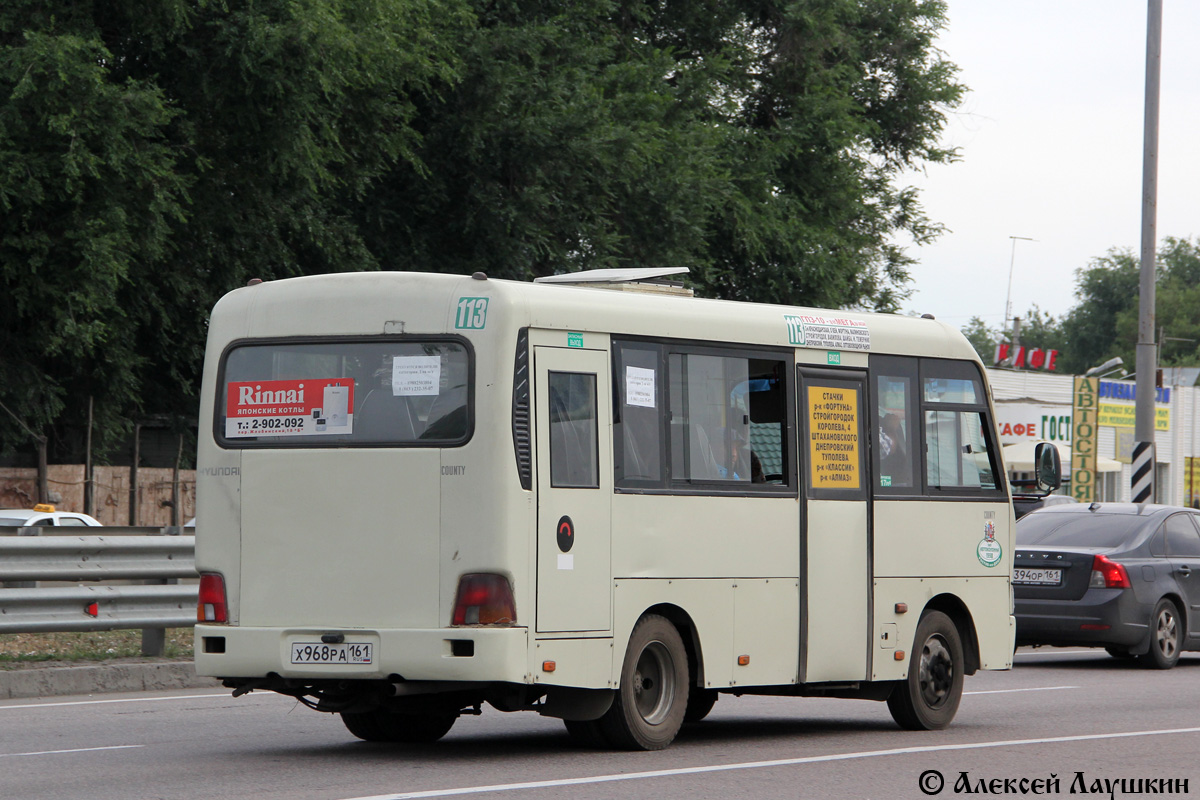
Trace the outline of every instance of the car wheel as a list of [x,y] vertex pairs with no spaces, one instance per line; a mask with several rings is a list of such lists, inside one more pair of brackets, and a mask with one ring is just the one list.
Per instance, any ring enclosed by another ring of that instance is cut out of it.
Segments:
[[1175,666],[1180,657],[1181,633],[1180,617],[1176,606],[1171,600],[1164,598],[1157,603],[1150,622],[1151,639],[1149,652],[1139,658],[1140,663],[1149,668],[1156,669],[1169,669]]
[[619,689],[611,707],[600,720],[600,728],[608,742],[615,747],[632,750],[656,750],[666,748],[677,735],[687,709],[689,692],[689,674],[686,650],[677,629],[666,618],[656,615],[646,615],[634,626],[624,659]]
[[962,696],[964,677],[964,654],[960,635],[952,620],[942,612],[932,611],[924,615],[918,625],[907,678],[898,682],[888,698],[888,707],[895,721],[903,728],[910,730],[936,730],[948,727],[955,715]]
[[703,689],[692,685],[689,691],[687,707],[684,717],[684,723],[693,723],[701,721],[710,713],[718,698],[717,690]]
[[459,715],[454,711],[417,714],[395,713],[380,709],[368,712],[356,713],[342,712],[341,717],[347,729],[358,738],[371,742],[426,743],[437,741],[449,731]]

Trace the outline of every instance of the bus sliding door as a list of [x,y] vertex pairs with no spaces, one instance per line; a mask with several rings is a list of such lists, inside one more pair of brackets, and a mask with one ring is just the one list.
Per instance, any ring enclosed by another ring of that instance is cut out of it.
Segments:
[[799,452],[803,470],[805,512],[801,520],[801,539],[801,681],[808,682],[870,679],[870,519],[867,487],[866,374],[858,371],[799,369],[799,411],[801,438]]
[[612,482],[611,407],[608,355],[602,351],[546,347],[534,348],[535,418],[537,457],[537,632],[611,631],[611,559],[610,542]]

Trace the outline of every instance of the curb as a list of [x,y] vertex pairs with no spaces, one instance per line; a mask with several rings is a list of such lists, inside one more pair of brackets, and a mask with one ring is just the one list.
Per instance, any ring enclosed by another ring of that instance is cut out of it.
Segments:
[[92,664],[80,666],[64,666],[0,670],[0,700],[73,695],[89,695],[105,693],[152,691],[192,688],[220,688],[221,682],[214,678],[196,676],[192,660],[133,663]]

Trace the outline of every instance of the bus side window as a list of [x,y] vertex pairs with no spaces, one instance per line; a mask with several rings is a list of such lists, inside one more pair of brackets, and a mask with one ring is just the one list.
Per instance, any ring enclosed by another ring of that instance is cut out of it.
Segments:
[[793,363],[788,356],[763,349],[733,349],[689,343],[613,341],[614,410],[613,431],[615,490],[645,491],[779,494],[795,486],[795,451],[788,438],[794,430]]
[[924,411],[926,482],[930,490],[956,490],[971,489],[991,491],[999,490],[990,439],[985,396],[974,366],[966,362],[948,362],[925,360],[922,369],[922,404]]
[[750,428],[749,414],[738,402],[735,388],[749,381],[749,359],[733,357],[671,353],[669,359],[671,390],[671,418],[673,427],[672,478],[690,481],[722,481],[751,482],[751,472],[749,434]]
[[551,486],[567,488],[599,488],[597,400],[595,374],[549,372],[549,433]]
[[875,461],[876,489],[883,493],[914,494],[919,476],[918,459],[915,386],[917,375],[917,362],[916,358],[879,357],[872,359],[871,367],[873,372],[872,421],[874,429],[873,449]]
[[658,347],[651,345],[620,344],[618,348],[616,390],[617,403],[614,424],[614,443],[617,449],[615,461],[615,478],[618,486],[631,482],[647,481],[657,483],[662,481],[661,436],[661,387]]
[[976,488],[997,489],[991,468],[986,440],[983,434],[983,415],[977,412],[926,410],[927,478],[929,485],[936,488]]

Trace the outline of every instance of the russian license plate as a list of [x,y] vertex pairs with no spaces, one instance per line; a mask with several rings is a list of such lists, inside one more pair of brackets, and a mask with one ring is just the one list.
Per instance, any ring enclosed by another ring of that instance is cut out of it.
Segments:
[[350,642],[333,644],[315,642],[294,641],[290,643],[291,664],[371,664],[373,659],[373,645],[369,643],[354,643]]
[[1016,568],[1013,573],[1013,583],[1029,585],[1060,585],[1062,581],[1062,569],[1038,569]]

